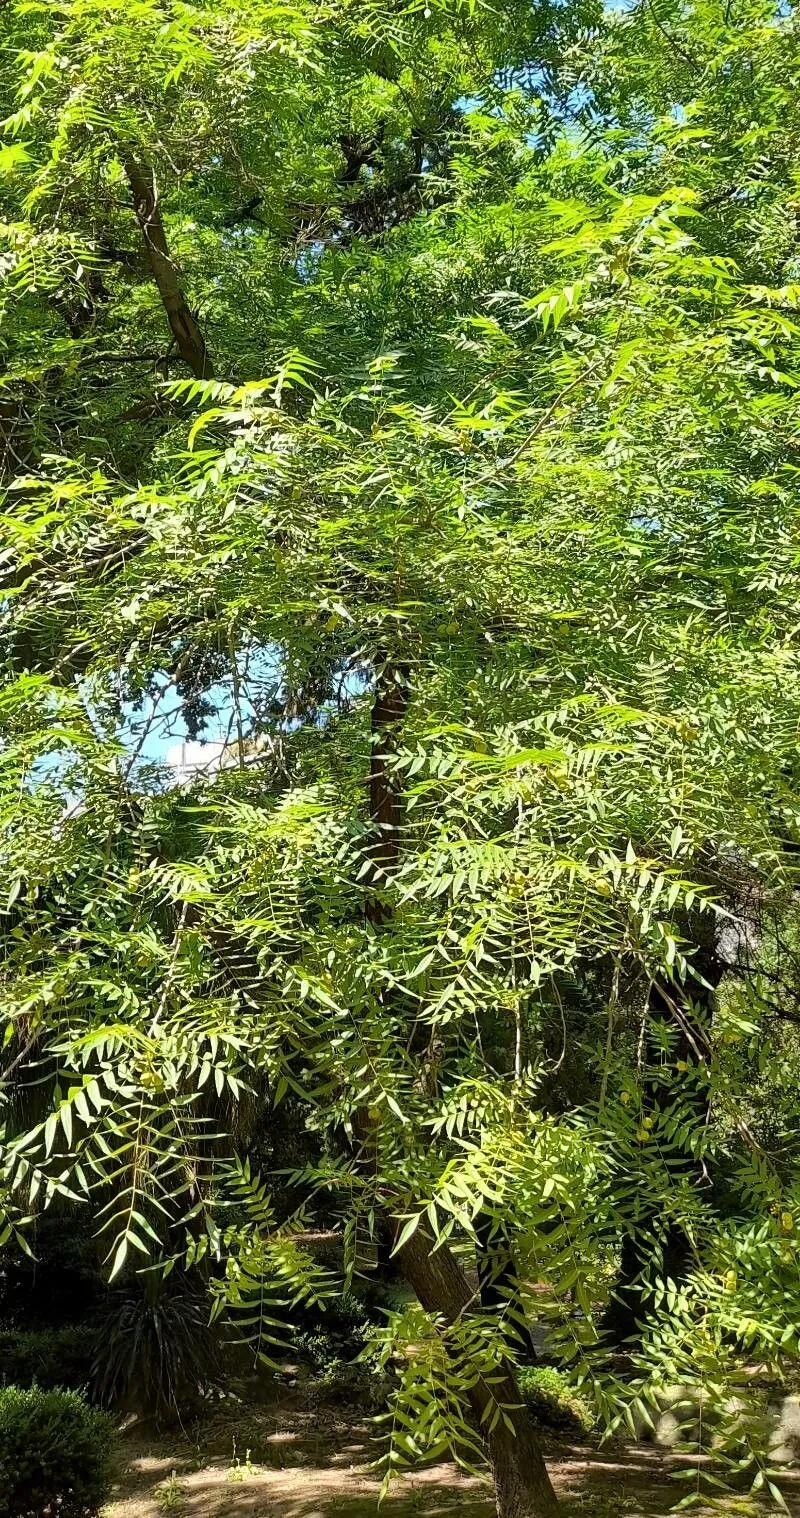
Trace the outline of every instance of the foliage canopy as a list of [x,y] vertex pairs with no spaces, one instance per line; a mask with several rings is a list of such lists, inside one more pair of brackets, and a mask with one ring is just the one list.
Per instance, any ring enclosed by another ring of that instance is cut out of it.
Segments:
[[[551,1325],[553,1345],[610,1424],[629,1421],[676,1379],[711,1397],[710,1438],[733,1476],[781,1501],[760,1423],[742,1390],[754,1360],[781,1381],[800,1355],[797,1301],[796,975],[798,466],[797,25],[792,9],[751,0],[656,0],[605,13],[594,3],[356,0],[271,4],[19,0],[2,8],[4,356],[0,432],[4,453],[0,795],[4,826],[2,1184],[5,1247],[24,1247],[29,1213],[61,1197],[93,1211],[109,1271],[200,1271],[220,1312],[266,1349],[285,1332],[286,1301],[322,1300],[334,1285],[303,1244],[315,1219],[342,1226],[347,1275],[363,1271],[386,1224],[410,1272],[477,1251],[513,1254],[518,1283],[491,1311],[427,1300],[392,1319],[375,1352],[401,1361],[392,1461],[444,1449],[480,1458],[469,1398],[483,1386],[489,1432],[510,1421],[505,1378],[522,1309]],[[288,1213],[251,1160],[255,1136],[287,1106],[314,1139]],[[632,1246],[641,1330],[633,1374],[619,1374],[595,1312]],[[177,781],[163,763],[166,731],[224,738],[221,758]],[[502,1512],[549,1512],[547,1492],[515,1508],[500,1489]]]

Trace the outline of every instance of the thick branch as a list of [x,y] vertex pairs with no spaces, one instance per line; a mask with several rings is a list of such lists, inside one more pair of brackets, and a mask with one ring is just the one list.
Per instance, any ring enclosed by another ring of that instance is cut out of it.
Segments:
[[161,215],[157,187],[152,167],[141,165],[130,153],[122,155],[122,161],[131,189],[135,212],[141,229],[150,266],[180,356],[197,378],[212,378],[213,371],[201,330],[187,303],[179,282],[177,268],[171,256]]
[[[485,1442],[494,1476],[498,1518],[553,1518],[559,1509],[529,1412],[522,1402],[511,1365],[508,1361],[501,1376],[491,1387],[479,1376],[467,1392],[475,1423]],[[393,761],[408,702],[408,669],[387,657],[378,661],[371,721],[372,752],[368,788],[369,812],[374,831],[373,847],[374,877],[368,897],[368,919],[378,925],[391,917],[391,907],[381,900],[374,886],[399,863],[403,814],[402,796]],[[434,1240],[423,1221],[400,1250],[400,1263],[423,1308],[453,1323],[471,1308],[473,1297],[460,1265],[445,1243],[434,1248]],[[371,1120],[362,1110],[354,1114],[354,1129],[361,1134],[367,1155],[375,1136]]]

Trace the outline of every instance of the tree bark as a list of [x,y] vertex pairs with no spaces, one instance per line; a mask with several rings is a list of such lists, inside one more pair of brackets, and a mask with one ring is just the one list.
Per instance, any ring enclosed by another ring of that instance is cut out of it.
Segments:
[[134,207],[143,238],[153,278],[159,292],[176,346],[181,357],[197,378],[213,378],[213,370],[201,329],[185,298],[179,281],[177,268],[171,256],[161,215],[157,187],[152,167],[141,164],[131,153],[124,153],[121,159],[131,188]]
[[[512,1368],[509,1363],[500,1382],[489,1387],[480,1379],[468,1393],[473,1415],[486,1444],[494,1477],[498,1518],[550,1518],[559,1511],[559,1506],[544,1460],[531,1416],[522,1401]],[[445,1243],[434,1249],[434,1241],[423,1221],[399,1252],[402,1267],[422,1306],[452,1322],[473,1306],[472,1294],[460,1265]],[[490,1429],[488,1411],[497,1402],[501,1403],[512,1427],[501,1418]]]

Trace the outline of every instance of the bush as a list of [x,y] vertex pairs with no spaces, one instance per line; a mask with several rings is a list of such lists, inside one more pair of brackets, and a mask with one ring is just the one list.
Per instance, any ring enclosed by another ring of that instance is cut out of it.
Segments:
[[365,1364],[333,1361],[309,1382],[307,1389],[308,1400],[311,1406],[326,1405],[357,1407],[368,1413],[375,1413],[386,1408],[392,1385],[391,1377],[375,1372],[374,1368]]
[[522,1369],[518,1376],[519,1386],[526,1403],[538,1422],[556,1431],[584,1438],[595,1429],[596,1420],[589,1406],[580,1396],[564,1374],[553,1367],[535,1366]]
[[78,1389],[88,1385],[95,1348],[93,1335],[84,1325],[43,1331],[0,1330],[0,1385],[11,1384],[25,1388],[35,1385],[44,1388],[62,1387]]
[[110,1422],[102,1412],[89,1406],[78,1392],[7,1387],[0,1390],[0,1518],[94,1518],[110,1493]]
[[222,1375],[219,1343],[215,1329],[209,1323],[209,1296],[201,1289],[191,1287],[184,1279],[173,1274],[165,1279],[152,1274],[109,1295],[109,1311],[99,1325],[96,1354],[92,1370],[92,1389],[103,1404],[153,1414],[158,1420],[180,1419],[181,1409],[191,1408],[219,1383]]
[[299,1316],[302,1326],[292,1334],[292,1347],[307,1359],[316,1370],[325,1371],[335,1364],[353,1361],[363,1351],[371,1324],[371,1317],[365,1305],[354,1294],[344,1293],[338,1302],[331,1303],[324,1309],[310,1306]]

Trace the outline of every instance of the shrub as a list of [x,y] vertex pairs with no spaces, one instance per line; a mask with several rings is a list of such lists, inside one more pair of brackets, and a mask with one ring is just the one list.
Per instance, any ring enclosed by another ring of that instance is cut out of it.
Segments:
[[43,1331],[23,1331],[11,1329],[0,1331],[0,1385],[7,1384],[28,1388],[35,1384],[42,1388],[62,1387],[80,1389],[88,1384],[95,1347],[93,1334],[83,1325]]
[[110,1493],[110,1422],[102,1412],[88,1406],[82,1396],[74,1391],[8,1388],[0,1388],[0,1518],[94,1518]]
[[392,1384],[391,1377],[376,1371],[366,1364],[332,1361],[321,1374],[316,1375],[306,1388],[310,1405],[328,1405],[358,1407],[369,1413],[385,1410]]
[[324,1371],[336,1364],[353,1361],[363,1351],[368,1335],[371,1322],[369,1311],[363,1302],[353,1294],[344,1293],[338,1302],[332,1302],[323,1309],[309,1306],[300,1316],[301,1327],[292,1334],[292,1346],[318,1370]]
[[209,1325],[209,1300],[207,1294],[174,1275],[165,1279],[152,1275],[110,1295],[108,1314],[101,1323],[91,1381],[96,1395],[107,1406],[129,1407],[165,1419],[180,1417],[180,1410],[199,1401],[221,1378],[220,1352],[216,1331]]
[[596,1420],[588,1404],[583,1400],[565,1375],[554,1367],[542,1366],[531,1366],[520,1370],[518,1378],[521,1392],[529,1408],[538,1422],[554,1430],[584,1438],[595,1429]]

